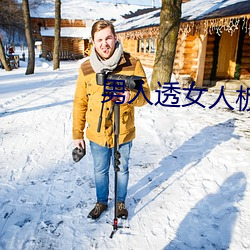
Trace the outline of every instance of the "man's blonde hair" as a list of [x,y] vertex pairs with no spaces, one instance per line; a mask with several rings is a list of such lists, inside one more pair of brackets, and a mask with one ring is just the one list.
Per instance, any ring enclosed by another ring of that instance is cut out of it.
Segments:
[[99,31],[108,27],[110,28],[114,36],[115,36],[115,31],[114,26],[110,21],[104,20],[100,20],[96,22],[95,22],[92,27],[91,33],[91,37],[93,41],[94,39],[94,34]]

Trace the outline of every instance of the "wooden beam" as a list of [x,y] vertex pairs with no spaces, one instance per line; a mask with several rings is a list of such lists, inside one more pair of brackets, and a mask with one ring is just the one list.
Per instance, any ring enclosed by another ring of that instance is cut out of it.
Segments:
[[200,87],[203,85],[204,72],[205,64],[206,55],[207,39],[208,36],[203,35],[205,34],[200,34],[202,35],[199,35],[199,48],[198,63],[197,68],[196,77],[195,81],[197,86]]

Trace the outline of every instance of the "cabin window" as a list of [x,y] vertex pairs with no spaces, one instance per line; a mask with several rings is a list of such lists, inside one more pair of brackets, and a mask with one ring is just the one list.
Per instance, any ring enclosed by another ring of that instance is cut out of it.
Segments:
[[155,38],[141,38],[143,39],[138,39],[137,42],[137,52],[140,53],[155,53]]
[[144,39],[143,38],[141,39],[136,40],[138,41],[137,48],[137,52],[140,53],[144,53],[144,46],[145,48],[144,43]]
[[150,39],[148,38],[147,37],[145,46],[146,50],[146,53],[149,53],[150,51]]
[[150,41],[151,39],[150,46],[150,53],[155,53],[155,38],[151,38]]
[[138,39],[137,42],[137,53],[140,53],[141,51],[141,39]]

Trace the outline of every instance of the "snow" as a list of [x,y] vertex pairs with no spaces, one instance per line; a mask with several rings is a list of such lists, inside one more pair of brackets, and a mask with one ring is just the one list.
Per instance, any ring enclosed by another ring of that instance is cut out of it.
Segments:
[[[159,0],[108,0],[108,2],[117,3],[130,4],[145,5],[150,6],[154,6],[158,7],[161,6],[161,2],[163,1]],[[107,2],[107,0],[98,0],[98,2]]]
[[158,26],[160,23],[160,9],[157,9],[153,11],[142,15],[126,19],[121,18],[114,22],[115,28],[117,32],[120,32],[134,29],[138,29],[142,27],[154,26]]
[[[128,4],[124,3],[118,4],[106,1],[104,2],[100,2],[92,0],[84,0],[86,1],[78,0],[71,0],[73,1],[66,0],[62,0],[61,9],[61,15],[62,19],[81,20],[94,20],[102,18],[110,20],[115,19],[121,18],[121,15],[127,14],[131,12],[134,12],[139,9],[145,8],[149,8],[151,6],[137,4],[133,3],[134,4]],[[38,6],[38,8],[30,10],[32,17],[49,18],[54,18],[55,14],[54,10],[56,5],[51,1],[46,1],[46,3],[42,5]]]
[[[61,27],[60,31],[61,31],[60,37],[76,37],[84,39],[89,39],[91,36],[91,28],[89,27],[83,28],[85,27]],[[44,36],[54,36],[55,29],[53,28],[45,28],[47,29],[41,28],[41,35]]]
[[[222,100],[212,109],[204,109],[197,105],[177,108],[149,105],[136,109],[136,120],[137,136],[133,143],[130,164],[130,177],[128,190],[127,205],[129,213],[128,223],[130,228],[119,228],[113,239],[109,238],[112,228],[114,213],[113,172],[111,167],[110,200],[108,210],[99,221],[90,223],[85,217],[95,204],[95,193],[91,153],[87,142],[87,155],[78,163],[74,163],[71,156],[73,145],[71,137],[72,105],[78,69],[82,61],[61,61],[61,69],[53,71],[52,63],[37,57],[36,62],[35,74],[25,76],[26,63],[21,61],[21,67],[10,72],[0,71],[0,231],[0,249],[6,250],[21,249],[127,249],[140,249],[144,250],[155,249],[250,249],[250,211],[249,207],[250,197],[249,186],[250,180],[249,155],[250,147],[249,143],[250,133],[249,111],[237,111],[236,96],[225,97],[235,110],[229,110]],[[207,107],[216,101],[218,94],[205,92],[199,100]],[[152,92],[152,102],[156,104],[157,92]],[[149,80],[151,75],[151,69],[145,68]],[[182,103],[187,102],[182,95]]]

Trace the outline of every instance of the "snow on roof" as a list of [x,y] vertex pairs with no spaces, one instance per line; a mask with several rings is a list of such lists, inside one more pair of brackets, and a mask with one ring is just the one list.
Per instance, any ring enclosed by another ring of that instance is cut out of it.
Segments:
[[[244,14],[250,13],[250,0],[192,0],[182,4],[182,15],[181,17],[182,21],[191,21],[205,19],[227,16],[239,15]],[[144,27],[157,26],[160,24],[160,14],[161,8],[157,8],[153,11],[145,14],[134,16],[130,18],[117,20],[114,24],[117,32],[128,31],[128,30],[137,29]]]
[[[85,39],[89,39],[91,36],[91,28],[77,27],[61,27],[61,37],[75,37]],[[45,28],[47,29],[41,28],[41,32],[40,30],[42,36],[49,36],[53,37],[54,35],[54,28]]]
[[[78,0],[61,0],[62,4],[61,5],[61,19],[69,19],[73,20],[77,19],[82,20],[92,20],[101,19],[101,18],[110,20],[113,19],[119,19],[122,15],[127,14],[134,12],[139,9],[145,8],[149,8],[150,6],[135,5],[129,4],[118,4],[107,2],[98,2],[91,0],[84,0],[86,1]],[[37,8],[30,10],[31,17],[50,18],[54,18],[55,16],[54,9],[55,11],[55,5],[52,1],[48,1]]]
[[115,22],[114,23],[116,31],[117,32],[125,31],[128,30],[137,29],[142,27],[146,27],[159,25],[160,21],[160,9],[156,9],[156,10],[145,14],[136,16],[132,18],[124,19],[120,19]]
[[[249,0],[202,0],[204,1],[198,0],[191,0],[191,1],[184,4],[182,4],[182,19],[188,21],[204,19],[208,18],[208,15],[211,14],[216,11],[221,10],[225,8],[229,8],[229,6],[237,11],[234,13],[232,13],[232,15],[236,15],[236,13],[243,14],[250,13],[250,6],[248,3],[248,9],[243,8],[245,7],[240,7],[240,5],[244,5],[247,2],[249,2]],[[224,16],[226,16],[221,13],[220,17]],[[238,5],[236,8],[236,4]]]

